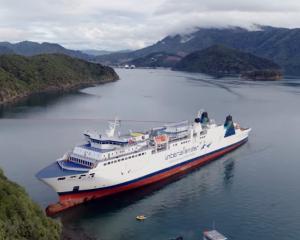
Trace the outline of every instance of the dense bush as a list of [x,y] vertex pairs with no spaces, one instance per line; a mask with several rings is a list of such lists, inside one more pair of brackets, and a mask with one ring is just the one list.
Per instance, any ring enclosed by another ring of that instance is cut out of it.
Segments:
[[215,45],[206,49],[199,51],[194,52],[188,55],[181,60],[175,67],[175,69],[180,70],[195,72],[199,72],[206,73],[214,75],[223,74],[239,74],[246,71],[250,71],[271,69],[280,70],[280,66],[270,60],[259,57],[249,53],[230,48],[220,45]]
[[57,222],[45,216],[45,215],[38,205],[33,202],[28,196],[22,187],[8,180],[4,175],[0,168],[0,239],[7,240],[29,239],[32,240],[49,240],[60,239],[61,225]]
[[87,84],[101,83],[118,79],[118,76],[112,68],[74,58],[60,54],[45,54],[27,57],[16,55],[0,55],[0,103],[19,97],[26,96],[32,93],[53,90],[63,90]]

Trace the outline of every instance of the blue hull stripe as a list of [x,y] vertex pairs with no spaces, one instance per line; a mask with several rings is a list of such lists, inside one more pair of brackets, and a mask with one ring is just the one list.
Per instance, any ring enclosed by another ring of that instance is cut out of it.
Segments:
[[118,187],[130,184],[158,174],[168,171],[172,169],[189,163],[196,160],[200,160],[200,159],[210,155],[224,150],[231,147],[236,146],[238,147],[248,141],[248,137],[238,142],[233,144],[226,147],[224,147],[214,151],[201,156],[199,156],[181,163],[175,165],[158,171],[141,177],[136,179],[131,180],[126,182],[111,186],[99,188],[92,189],[86,190],[80,190],[75,192],[71,191],[65,192],[58,192],[59,195],[83,193],[84,192],[91,192],[96,191],[109,189]]

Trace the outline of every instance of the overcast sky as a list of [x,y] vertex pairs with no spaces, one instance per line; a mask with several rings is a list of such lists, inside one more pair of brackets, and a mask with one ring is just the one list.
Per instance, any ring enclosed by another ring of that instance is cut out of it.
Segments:
[[259,24],[293,28],[300,27],[300,0],[0,0],[0,41],[9,41],[13,42],[25,40],[55,42],[72,49],[103,49],[107,50],[136,49],[152,44],[169,34],[191,31],[196,27],[216,27],[239,26],[250,28],[255,24]]

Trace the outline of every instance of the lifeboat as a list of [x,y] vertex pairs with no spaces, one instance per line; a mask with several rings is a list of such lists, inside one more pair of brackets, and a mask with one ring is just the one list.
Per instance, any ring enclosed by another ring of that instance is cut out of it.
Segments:
[[138,215],[136,218],[136,220],[142,221],[146,219],[147,218],[143,215]]
[[160,144],[164,144],[168,142],[169,141],[169,137],[165,134],[161,135],[159,135],[154,137],[154,142],[159,145]]

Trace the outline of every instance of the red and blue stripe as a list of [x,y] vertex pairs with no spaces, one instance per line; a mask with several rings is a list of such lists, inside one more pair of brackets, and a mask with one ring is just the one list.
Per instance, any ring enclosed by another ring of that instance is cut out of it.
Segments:
[[136,179],[119,184],[112,186],[88,190],[80,190],[76,192],[71,191],[69,192],[62,192],[58,193],[59,195],[60,203],[74,203],[70,205],[76,205],[80,203],[94,199],[96,199],[111,195],[132,189],[138,188],[147,185],[157,182],[177,174],[183,173],[188,170],[197,167],[201,166],[224,155],[225,154],[237,148],[246,142],[249,138],[246,138],[238,142],[229,146],[219,149],[215,151],[202,156],[191,159],[179,164],[170,167],[144,176]]

